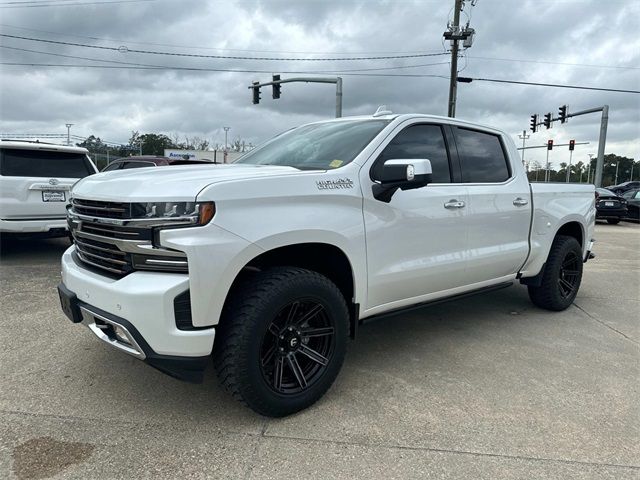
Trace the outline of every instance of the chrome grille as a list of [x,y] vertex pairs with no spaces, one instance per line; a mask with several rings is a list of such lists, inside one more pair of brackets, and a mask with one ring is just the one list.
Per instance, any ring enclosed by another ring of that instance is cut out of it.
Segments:
[[147,225],[144,219],[133,219],[129,217],[136,204],[112,202],[104,202],[74,198],[68,208],[68,224],[76,249],[77,259],[89,266],[118,277],[124,276],[136,270],[149,270],[183,272],[188,270],[186,255],[182,252],[153,247],[153,228],[158,226],[157,221]]
[[94,240],[86,237],[80,232],[76,231],[74,234],[74,241],[78,257],[85,262],[96,267],[101,268],[115,274],[121,275],[125,275],[133,270],[131,258],[131,255],[122,251],[115,245]]
[[123,219],[130,218],[131,214],[131,204],[127,203],[98,201],[91,200],[77,199],[73,198],[71,203],[75,212],[79,214],[107,218],[116,218]]

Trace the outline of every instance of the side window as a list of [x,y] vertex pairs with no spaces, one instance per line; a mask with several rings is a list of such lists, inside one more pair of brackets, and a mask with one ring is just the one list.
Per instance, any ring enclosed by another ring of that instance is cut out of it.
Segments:
[[451,176],[448,155],[441,127],[437,125],[413,125],[400,132],[385,148],[376,161],[371,172],[372,178],[378,178],[385,161],[391,159],[427,159],[431,161],[433,175],[431,180],[435,183],[451,183]]
[[110,171],[119,169],[121,167],[121,163],[112,163],[110,164],[101,171]]
[[510,176],[508,164],[499,136],[491,134],[458,127],[454,129],[458,153],[461,160],[462,174],[462,182],[467,183],[485,183],[506,181]]
[[139,168],[148,167],[152,167],[156,165],[154,163],[148,162],[133,161],[129,161],[124,163],[122,168],[125,169]]

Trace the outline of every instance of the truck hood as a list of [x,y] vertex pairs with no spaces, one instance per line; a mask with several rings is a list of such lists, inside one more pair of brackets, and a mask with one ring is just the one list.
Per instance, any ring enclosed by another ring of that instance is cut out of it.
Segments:
[[131,201],[165,201],[169,199],[173,201],[193,201],[199,192],[207,186],[215,183],[269,176],[296,175],[305,175],[312,172],[302,171],[292,167],[242,164],[171,166],[141,168],[99,173],[85,178],[76,183],[72,190],[72,195],[81,198],[100,200],[121,200],[125,197]]

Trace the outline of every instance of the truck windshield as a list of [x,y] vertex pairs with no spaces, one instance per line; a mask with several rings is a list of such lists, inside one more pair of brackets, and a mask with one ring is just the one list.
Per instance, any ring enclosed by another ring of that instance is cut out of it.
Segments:
[[18,177],[49,177],[72,178],[82,178],[94,173],[85,154],[68,152],[18,149],[2,149],[0,156],[0,175]]
[[247,164],[289,166],[301,169],[331,169],[343,166],[351,162],[366,145],[388,124],[390,120],[349,120],[345,121],[330,122],[307,125],[290,130],[274,138],[263,145],[244,155],[234,163]]

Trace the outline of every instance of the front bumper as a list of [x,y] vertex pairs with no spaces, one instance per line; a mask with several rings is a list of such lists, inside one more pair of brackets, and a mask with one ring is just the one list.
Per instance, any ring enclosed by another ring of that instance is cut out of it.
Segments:
[[66,235],[68,229],[66,219],[64,216],[59,218],[34,220],[26,219],[13,219],[9,220],[5,219],[0,219],[0,232],[9,233],[20,233],[24,234],[33,233],[50,233],[58,235]]
[[[185,371],[192,372],[201,366],[200,377],[205,364],[211,353],[215,334],[215,328],[206,328],[194,330],[179,330],[176,325],[174,311],[174,298],[189,288],[189,276],[182,274],[147,272],[135,272],[119,279],[110,278],[90,271],[78,265],[72,255],[75,247],[71,246],[62,256],[62,279],[61,290],[76,298],[77,308],[74,313],[63,309],[73,322],[86,324],[97,337],[109,345],[136,357],[169,374],[186,380],[197,381],[198,375],[185,375]],[[121,327],[131,336],[132,342],[119,342],[114,330],[108,325]]]

